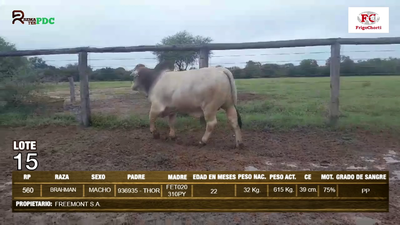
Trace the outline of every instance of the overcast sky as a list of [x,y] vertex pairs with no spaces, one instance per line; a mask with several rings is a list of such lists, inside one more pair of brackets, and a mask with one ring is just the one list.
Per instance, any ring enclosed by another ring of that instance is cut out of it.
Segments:
[[[76,47],[98,47],[152,45],[159,43],[162,38],[186,30],[193,34],[211,37],[215,43],[249,42],[314,38],[355,37],[391,37],[400,36],[400,0],[369,1],[365,0],[300,0],[273,1],[261,0],[203,0],[199,1],[175,0],[122,0],[118,1],[102,0],[91,1],[77,0],[0,0],[0,35],[8,41],[14,43],[19,50]],[[214,51],[214,57],[210,59],[210,65],[241,66],[248,60],[276,63],[299,63],[302,59],[309,58],[317,59],[322,65],[329,56],[330,46],[320,47],[222,51]],[[390,7],[390,34],[348,34],[347,15],[350,6],[357,7]],[[115,53],[89,54],[89,64],[95,69],[107,66],[132,69],[138,62],[153,67],[157,62],[151,52],[139,53]],[[377,46],[342,46],[341,53],[356,59],[400,57],[400,45],[379,45]],[[55,17],[55,25],[42,25],[12,24],[12,10],[23,10],[26,17]],[[77,54],[71,55],[41,56],[48,64],[59,66],[77,62]]]

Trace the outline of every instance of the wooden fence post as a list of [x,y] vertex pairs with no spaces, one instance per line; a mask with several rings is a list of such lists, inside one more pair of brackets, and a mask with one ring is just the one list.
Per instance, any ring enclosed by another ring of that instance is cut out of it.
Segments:
[[76,99],[75,98],[75,91],[74,80],[72,76],[70,77],[68,77],[70,88],[70,102],[73,103],[74,103]]
[[79,55],[79,65],[78,65],[80,81],[80,88],[81,110],[81,124],[87,127],[91,125],[91,112],[90,108],[89,87],[88,75],[87,56],[87,52],[80,52]]
[[211,52],[207,49],[201,49],[199,53],[199,68],[208,67],[209,63],[209,52]]
[[331,96],[329,110],[329,117],[331,125],[336,125],[337,122],[340,115],[339,106],[339,102],[340,80],[340,44],[336,42],[336,43],[332,44],[331,47],[330,69],[330,82]]

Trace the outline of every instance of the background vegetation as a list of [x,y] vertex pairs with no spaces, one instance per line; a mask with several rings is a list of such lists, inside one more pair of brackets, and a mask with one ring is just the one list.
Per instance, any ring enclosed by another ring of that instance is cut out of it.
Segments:
[[[324,126],[328,114],[329,92],[329,59],[322,65],[318,65],[317,61],[312,59],[304,59],[299,65],[289,64],[263,64],[253,61],[247,61],[245,68],[229,67],[237,80],[238,91],[263,95],[263,99],[240,103],[239,109],[242,114],[245,128],[252,129],[291,128],[295,127]],[[346,56],[341,56],[341,88],[340,97],[341,117],[339,126],[346,128],[391,129],[400,130],[400,88],[400,59],[396,58],[383,59],[377,58],[357,62]],[[71,64],[61,67],[50,66],[42,59],[38,57],[1,57],[0,62],[0,125],[9,125],[46,124],[50,123],[65,124],[76,123],[75,118],[69,115],[57,114],[44,117],[38,115],[38,109],[45,109],[48,102],[44,91],[53,90],[68,91],[68,77],[73,77],[75,82],[79,82],[78,69],[77,64]],[[115,90],[115,94],[126,88],[126,92],[119,94],[128,94],[132,79],[130,72],[121,67],[116,69],[112,68],[90,69],[90,84],[91,92],[102,89]],[[175,68],[179,70],[192,69],[198,57],[197,52],[154,52],[159,61],[171,60],[175,61]],[[147,125],[147,118],[134,115],[127,119],[119,119],[114,116],[94,115],[94,125],[110,127],[117,126],[131,126],[135,127]],[[159,44],[198,44],[209,43],[213,40],[208,37],[194,36],[184,31],[162,39]],[[0,37],[0,51],[11,51],[16,50],[15,46]],[[199,126],[187,118],[180,118],[181,127]],[[222,114],[217,117],[220,122],[225,122],[225,118]]]

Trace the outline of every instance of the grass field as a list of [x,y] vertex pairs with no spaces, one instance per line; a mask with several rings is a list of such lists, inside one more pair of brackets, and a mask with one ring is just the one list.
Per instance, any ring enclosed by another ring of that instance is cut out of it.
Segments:
[[[244,148],[236,149],[233,132],[228,130],[224,112],[218,114],[218,124],[206,146],[198,145],[205,130],[194,117],[177,117],[177,140],[167,139],[169,131],[165,120],[157,120],[161,139],[154,139],[149,130],[148,118],[149,102],[144,96],[130,90],[131,82],[90,82],[90,93],[93,127],[84,129],[78,126],[60,126],[78,123],[74,115],[79,115],[76,106],[68,104],[69,94],[68,84],[49,85],[46,89],[49,96],[57,96],[66,100],[56,101],[56,109],[48,108],[48,114],[38,113],[34,116],[18,112],[0,113],[0,125],[28,125],[28,127],[0,127],[0,153],[5,160],[0,181],[3,186],[0,192],[5,197],[0,199],[0,212],[6,224],[27,224],[26,221],[43,221],[47,224],[59,223],[92,224],[141,224],[158,221],[183,224],[182,218],[193,223],[234,224],[241,224],[251,221],[256,224],[360,224],[364,221],[372,221],[376,224],[396,224],[400,219],[400,118],[400,77],[346,77],[341,79],[340,105],[342,114],[337,129],[326,126],[330,96],[329,78],[294,78],[237,80],[239,110],[244,121],[242,133]],[[12,159],[16,153],[10,148],[12,140],[37,140],[40,160],[39,171],[246,171],[306,171],[390,171],[389,213],[253,213],[249,214],[215,213],[189,213],[184,215],[171,213],[83,213],[36,214],[32,213],[12,214],[10,209],[12,192],[11,175],[17,163]],[[79,100],[79,83],[77,83],[76,96]],[[36,126],[55,124],[58,126]]]
[[[262,129],[266,128],[285,129],[299,127],[324,127],[326,123],[328,114],[328,104],[330,100],[330,78],[278,78],[274,79],[258,79],[236,80],[238,92],[252,92],[263,96],[263,98],[251,101],[239,102],[238,109],[242,116],[244,129]],[[388,77],[341,77],[340,104],[341,116],[339,124],[339,128],[361,128],[375,130],[400,130],[400,76],[392,76]],[[124,82],[90,82],[91,100],[105,96],[130,94],[131,81]],[[11,125],[59,123],[71,123],[75,120],[59,114],[48,118],[39,118],[29,117],[24,121],[23,117],[8,113],[3,113],[0,119],[0,125]],[[120,119],[115,115],[97,114],[93,113],[93,121],[95,126],[134,126],[147,124],[147,116],[132,115],[129,119]],[[49,95],[54,96],[59,96],[69,99],[69,90],[68,83],[62,83],[57,85],[48,85]],[[196,127],[198,123],[193,123],[192,118],[179,118],[178,127],[183,124],[187,127],[192,125]],[[219,124],[226,124],[225,115],[221,112],[218,117]],[[79,82],[76,87],[79,89]]]

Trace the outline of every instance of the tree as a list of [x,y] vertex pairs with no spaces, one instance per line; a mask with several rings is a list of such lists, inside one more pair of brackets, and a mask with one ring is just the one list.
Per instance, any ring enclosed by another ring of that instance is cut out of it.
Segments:
[[[199,52],[195,51],[156,51],[152,53],[157,56],[159,62],[169,61],[173,61],[176,68],[180,71],[187,70],[188,67],[193,65],[199,57]],[[194,36],[186,31],[181,31],[172,36],[168,36],[162,39],[160,43],[156,45],[172,45],[193,44],[206,44],[212,42],[212,40],[210,37]]]
[[340,70],[341,74],[347,74],[351,75],[355,73],[355,64],[353,60],[348,56],[341,55],[341,61]]
[[245,77],[251,78],[250,77],[258,78],[262,77],[262,73],[261,66],[262,66],[260,62],[255,62],[251,60],[247,62],[245,67],[244,70]]
[[[26,57],[0,57],[0,72],[3,76],[7,76],[16,72],[17,69],[25,67],[28,67],[29,65],[28,61]],[[0,36],[0,51],[15,51],[17,50],[14,44],[8,42]],[[1,76],[0,79],[1,81]]]
[[284,76],[283,71],[283,66],[281,66],[277,64],[265,64],[261,66],[261,72],[262,72],[261,76],[264,77],[275,77]]
[[[0,110],[7,107],[17,107],[29,102],[35,94],[38,94],[42,89],[38,82],[38,77],[36,71],[32,67],[26,57],[0,57]],[[13,51],[17,50],[14,44],[8,42],[4,39],[0,37],[0,51]]]
[[93,81],[128,81],[132,80],[131,75],[130,77],[130,72],[121,67],[115,69],[110,67],[105,67],[107,68],[103,68],[95,70],[90,76],[90,80]]
[[319,68],[317,61],[313,59],[305,59],[301,61],[299,67],[300,72],[299,75],[312,76],[318,76],[318,66]]
[[46,69],[48,66],[44,60],[42,58],[38,57],[32,57],[28,59],[29,61],[32,65],[34,69]]

